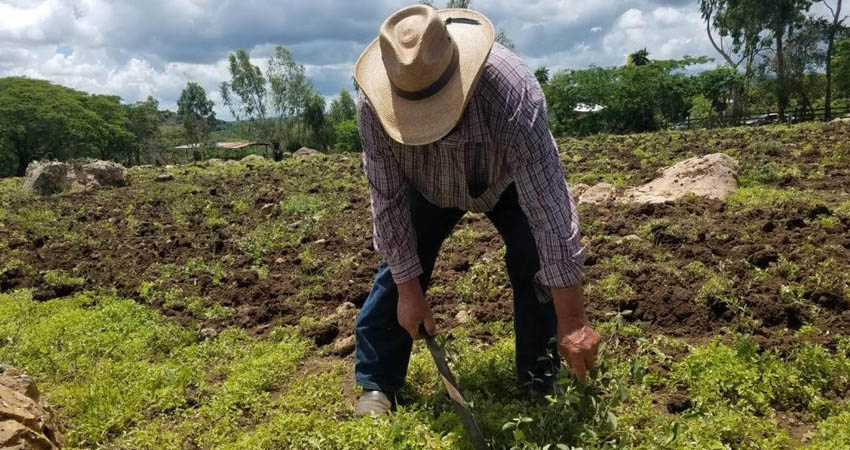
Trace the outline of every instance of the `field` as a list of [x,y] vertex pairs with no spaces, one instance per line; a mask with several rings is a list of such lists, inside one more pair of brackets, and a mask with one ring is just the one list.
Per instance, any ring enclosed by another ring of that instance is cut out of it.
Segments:
[[[156,181],[164,169],[134,171],[129,187],[35,199],[20,193],[21,179],[0,179],[0,361],[28,371],[64,419],[71,448],[142,449],[417,449],[466,448],[463,433],[423,346],[418,343],[398,411],[387,418],[353,418],[353,356],[336,354],[333,343],[352,335],[355,311],[339,308],[344,302],[363,303],[379,259],[372,246],[368,191],[357,154],[242,163],[181,166],[171,169],[174,181]],[[590,315],[603,336],[600,367],[586,385],[561,375],[562,393],[545,406],[527,402],[513,382],[512,306],[500,238],[483,215],[467,215],[443,249],[429,294],[457,375],[496,448],[543,449],[663,448],[678,449],[833,449],[850,447],[850,125],[808,124],[793,126],[609,136],[559,142],[570,183],[610,182],[624,188],[651,180],[658,169],[696,155],[725,152],[741,161],[740,190],[725,202],[695,198],[654,206],[581,205],[582,231],[589,246],[585,286]]]

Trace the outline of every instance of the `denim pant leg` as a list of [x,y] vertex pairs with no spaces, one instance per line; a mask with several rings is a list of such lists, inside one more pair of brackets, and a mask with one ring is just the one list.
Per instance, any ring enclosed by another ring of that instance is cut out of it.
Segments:
[[[385,392],[395,392],[404,384],[412,345],[412,340],[408,333],[398,324],[397,313],[398,292],[387,263],[381,262],[373,287],[360,312],[355,329],[356,348],[355,353],[355,379],[357,384],[365,389],[378,390]],[[430,203],[420,193],[413,191],[411,195],[411,209],[414,227],[416,231],[418,252],[423,273],[419,280],[423,287],[423,291],[427,289],[439,249],[465,212],[452,208],[440,208]]]
[[494,209],[487,215],[499,232],[506,244],[506,262],[507,270],[514,295],[514,318],[516,349],[517,378],[520,383],[528,383],[534,381],[534,386],[545,389],[554,379],[560,364],[555,340],[557,327],[557,319],[552,302],[541,303],[538,299],[535,288],[535,276],[540,267],[536,243],[526,216],[519,204],[516,188],[512,185],[502,195]]

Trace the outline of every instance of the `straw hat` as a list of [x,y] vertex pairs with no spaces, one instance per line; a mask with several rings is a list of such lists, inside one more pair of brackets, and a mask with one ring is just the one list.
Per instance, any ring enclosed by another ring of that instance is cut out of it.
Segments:
[[451,9],[437,10],[428,6],[419,5],[405,8],[391,15],[381,26],[378,37],[365,50],[355,65],[355,79],[368,99],[388,135],[395,141],[409,145],[422,145],[437,141],[447,135],[460,120],[491,50],[495,34],[493,24],[480,13],[466,9]]

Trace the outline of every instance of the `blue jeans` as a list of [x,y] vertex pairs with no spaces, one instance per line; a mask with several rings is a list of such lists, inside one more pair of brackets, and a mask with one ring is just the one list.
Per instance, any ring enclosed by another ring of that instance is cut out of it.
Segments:
[[[557,325],[554,308],[551,302],[542,303],[538,300],[535,289],[535,275],[539,270],[539,260],[535,241],[525,214],[519,206],[516,188],[512,185],[502,195],[498,203],[487,216],[495,226],[506,244],[506,265],[514,296],[514,323],[516,346],[517,382],[522,383],[533,383],[533,387],[544,391],[550,386],[558,366],[557,361],[553,364],[552,357],[559,357],[554,339]],[[399,324],[397,318],[398,292],[387,263],[381,262],[373,287],[362,308],[356,323],[355,377],[357,384],[365,389],[395,392],[404,384],[412,345],[412,338]],[[418,255],[424,272],[419,279],[424,291],[429,284],[436,257],[441,246],[465,212],[455,208],[441,208],[432,204],[414,190],[411,201],[412,217],[417,236]]]

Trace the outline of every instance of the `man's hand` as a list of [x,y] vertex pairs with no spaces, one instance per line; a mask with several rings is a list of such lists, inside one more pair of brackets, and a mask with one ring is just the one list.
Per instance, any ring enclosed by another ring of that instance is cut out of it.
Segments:
[[420,324],[424,323],[427,333],[432,336],[436,334],[436,328],[432,313],[427,301],[422,291],[418,278],[399,285],[398,286],[399,295],[398,298],[397,315],[399,323],[410,335],[415,340],[422,338],[419,334],[419,328]]
[[584,307],[580,285],[569,288],[551,288],[558,320],[557,332],[558,348],[565,361],[572,369],[577,378],[581,381],[586,380],[587,372],[596,367],[596,357],[600,341],[600,337],[589,323]]

